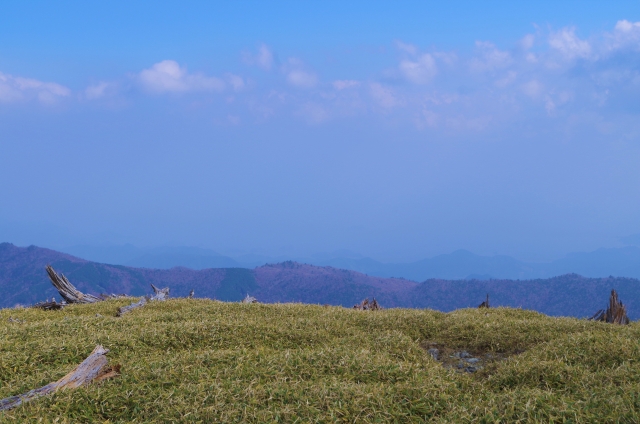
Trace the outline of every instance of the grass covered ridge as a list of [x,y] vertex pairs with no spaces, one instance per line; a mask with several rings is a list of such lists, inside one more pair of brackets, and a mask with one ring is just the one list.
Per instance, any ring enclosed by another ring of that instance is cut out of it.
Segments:
[[[298,304],[243,304],[201,300],[178,299],[150,304],[118,319],[113,314],[130,300],[111,300],[92,305],[73,305],[59,312],[28,309],[0,309],[0,398],[16,395],[58,379],[83,360],[98,343],[109,349],[110,364],[122,363],[122,377],[84,388],[64,391],[0,414],[0,422],[147,422],[515,422],[640,422],[640,325],[617,326],[568,318],[553,318],[529,311],[510,309],[465,309],[446,314],[429,310],[391,309],[373,312]],[[471,375],[445,368],[425,351],[432,342],[447,349],[465,349],[473,353],[495,352],[509,357]],[[25,322],[9,322],[9,316]]]

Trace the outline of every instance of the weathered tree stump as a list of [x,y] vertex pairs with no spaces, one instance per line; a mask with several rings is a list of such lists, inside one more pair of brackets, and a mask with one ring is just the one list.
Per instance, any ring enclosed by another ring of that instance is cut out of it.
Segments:
[[62,273],[58,274],[49,264],[46,268],[47,273],[53,285],[58,291],[64,300],[68,303],[93,303],[103,300],[95,296],[89,294],[85,294],[77,290]]
[[596,312],[589,320],[606,322],[608,323],[624,325],[629,324],[630,321],[626,312],[626,308],[618,298],[618,293],[612,289],[609,301],[609,306],[606,311],[602,309]]
[[489,296],[487,293],[486,298],[486,300],[481,303],[478,307],[479,308],[490,308],[489,300]]
[[105,355],[109,351],[99,344],[87,358],[69,373],[57,381],[20,395],[13,396],[0,400],[0,411],[8,410],[16,407],[22,404],[62,389],[71,389],[86,385],[94,381],[99,381],[119,375],[120,365],[108,366],[108,360]]
[[363,310],[379,310],[383,309],[376,300],[374,297],[371,302],[366,298],[359,304],[354,305],[352,309]]
[[151,286],[154,291],[154,295],[148,298],[148,300],[153,301],[162,301],[166,300],[169,296],[169,292],[170,290],[168,287],[163,289],[158,288],[152,284],[151,285]]
[[243,300],[242,299],[241,303],[258,303],[258,300],[254,297],[250,296],[247,292],[247,294]]

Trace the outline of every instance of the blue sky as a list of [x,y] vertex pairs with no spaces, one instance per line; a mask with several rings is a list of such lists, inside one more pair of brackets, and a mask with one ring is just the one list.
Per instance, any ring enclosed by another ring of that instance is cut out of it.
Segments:
[[569,252],[621,245],[622,239],[640,230],[640,2],[370,2],[95,2],[3,1],[0,22],[0,240],[57,247],[79,244],[194,245],[226,252],[257,251],[268,254],[301,254],[346,249],[385,260],[409,260],[465,248],[481,254],[507,254],[526,259],[550,259]]

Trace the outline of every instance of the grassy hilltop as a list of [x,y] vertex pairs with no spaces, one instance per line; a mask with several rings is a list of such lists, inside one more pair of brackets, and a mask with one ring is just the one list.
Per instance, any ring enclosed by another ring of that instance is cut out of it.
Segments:
[[[92,305],[75,305],[58,312],[29,309],[0,309],[0,399],[22,393],[60,378],[86,357],[98,343],[109,349],[110,364],[122,364],[122,376],[83,388],[61,392],[0,414],[1,422],[307,422],[640,422],[640,325],[618,326],[566,318],[552,318],[530,311],[510,309],[465,309],[446,314],[429,310],[390,309],[376,312],[296,304],[242,304],[200,300],[181,299],[152,303],[119,319],[113,314],[130,300],[114,300]],[[451,355],[462,350],[482,359],[483,368],[474,373],[459,372]],[[448,369],[426,351],[437,347]]]

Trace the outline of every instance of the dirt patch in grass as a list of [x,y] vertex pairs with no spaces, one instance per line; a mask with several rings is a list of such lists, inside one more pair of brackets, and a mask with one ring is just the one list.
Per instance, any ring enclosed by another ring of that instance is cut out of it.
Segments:
[[488,377],[496,368],[497,364],[508,359],[509,357],[523,353],[525,350],[516,350],[512,352],[501,352],[476,350],[472,350],[461,348],[452,348],[440,343],[427,341],[420,345],[430,354],[432,358],[441,363],[444,368],[453,370],[457,372],[473,374],[482,377]]

